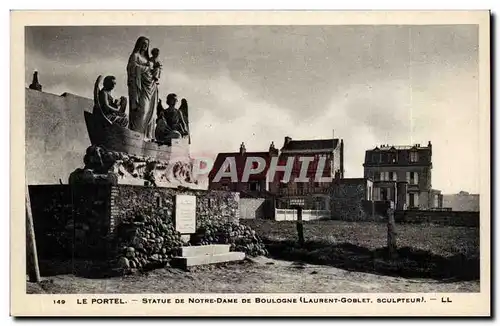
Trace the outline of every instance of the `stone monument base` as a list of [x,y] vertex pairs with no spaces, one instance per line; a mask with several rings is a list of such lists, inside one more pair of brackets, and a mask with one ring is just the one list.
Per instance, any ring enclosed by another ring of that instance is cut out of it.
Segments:
[[170,188],[176,188],[180,187],[192,189],[204,189],[198,182],[193,174],[193,161],[185,151],[176,151],[170,156],[168,162],[151,157],[134,155],[121,152],[111,151],[98,146],[90,146],[86,151],[84,158],[84,167],[76,169],[69,177],[69,184],[98,184],[148,186]]
[[245,259],[245,253],[242,252],[230,251],[230,245],[219,244],[215,245],[207,245],[199,246],[181,247],[179,251],[179,256],[173,257],[170,263],[171,267],[180,268],[188,271],[190,267],[213,264],[240,261]]

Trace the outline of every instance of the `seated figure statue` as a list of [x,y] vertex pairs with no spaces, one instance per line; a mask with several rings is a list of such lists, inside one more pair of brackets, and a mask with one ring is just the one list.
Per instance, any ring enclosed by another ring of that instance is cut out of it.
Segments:
[[175,107],[177,100],[177,94],[169,94],[167,97],[166,102],[168,106],[167,108],[157,112],[158,118],[156,124],[155,139],[160,143],[168,143],[172,139],[174,139],[188,136],[189,134],[186,122],[181,111]]
[[[181,110],[175,107],[178,101],[176,94],[171,93],[167,97],[166,101],[168,108],[164,110],[165,120],[166,118],[167,123],[172,130],[176,131],[181,134],[182,137],[188,136],[188,128]],[[183,104],[187,101],[183,100]]]
[[126,107],[127,103],[127,99],[123,96],[118,100],[114,100],[111,94],[111,92],[114,88],[116,84],[116,78],[113,76],[105,76],[103,83],[103,88],[99,91],[98,95],[99,103],[101,110],[105,117],[113,123],[118,125],[122,127],[128,127],[128,119],[125,112]]
[[176,139],[181,138],[181,134],[178,132],[173,130],[168,124],[165,117],[165,110],[161,110],[163,111],[158,111],[156,123],[155,136],[156,141],[160,144],[170,144],[170,139]]

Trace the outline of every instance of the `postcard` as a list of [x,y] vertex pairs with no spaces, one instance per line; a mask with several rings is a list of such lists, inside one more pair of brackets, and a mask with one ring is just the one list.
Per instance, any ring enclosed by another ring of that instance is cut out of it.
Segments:
[[11,316],[470,316],[491,316],[490,245],[490,13],[486,11],[238,11],[11,11]]

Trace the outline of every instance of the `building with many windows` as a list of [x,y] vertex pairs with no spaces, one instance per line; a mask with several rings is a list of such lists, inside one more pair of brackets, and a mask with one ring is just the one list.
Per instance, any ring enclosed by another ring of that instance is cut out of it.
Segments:
[[373,200],[391,200],[395,202],[400,198],[401,194],[398,197],[398,191],[404,191],[406,195],[404,206],[405,209],[430,209],[442,207],[442,196],[440,191],[432,189],[432,145],[429,140],[427,147],[417,144],[410,146],[398,146],[382,145],[366,151],[364,163],[364,177],[373,180]]

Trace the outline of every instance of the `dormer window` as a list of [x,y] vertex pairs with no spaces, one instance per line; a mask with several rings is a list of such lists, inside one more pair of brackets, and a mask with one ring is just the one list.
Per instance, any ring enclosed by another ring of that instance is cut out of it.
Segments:
[[418,162],[418,152],[416,151],[411,151],[410,154],[410,162],[413,163]]
[[389,163],[397,163],[397,153],[396,151],[392,151],[389,155]]

